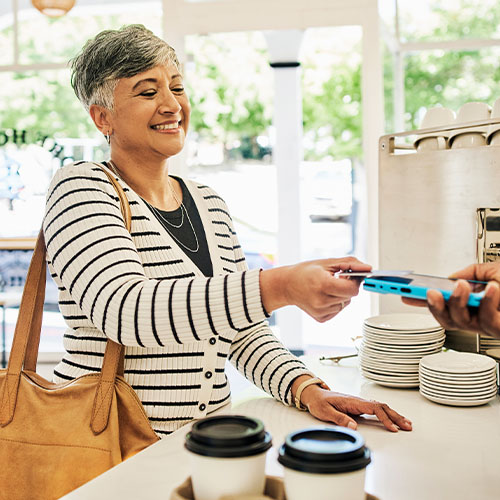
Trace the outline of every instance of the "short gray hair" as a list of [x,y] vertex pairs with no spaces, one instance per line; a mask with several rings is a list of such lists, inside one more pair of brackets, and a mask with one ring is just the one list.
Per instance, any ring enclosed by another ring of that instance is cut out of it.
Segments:
[[173,48],[142,25],[127,25],[117,30],[106,30],[99,33],[95,38],[88,40],[78,55],[70,61],[71,69],[71,84],[78,98],[88,111],[92,103],[113,110],[113,94],[119,79],[131,77],[158,65],[173,63],[179,69],[179,63]]

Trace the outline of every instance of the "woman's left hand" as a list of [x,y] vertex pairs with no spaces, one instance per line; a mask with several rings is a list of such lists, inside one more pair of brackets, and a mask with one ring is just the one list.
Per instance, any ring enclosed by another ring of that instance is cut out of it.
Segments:
[[357,428],[357,422],[349,415],[375,415],[382,424],[391,432],[396,432],[400,429],[406,431],[412,431],[412,423],[407,419],[395,411],[386,404],[374,401],[369,401],[361,398],[340,393],[324,389],[317,385],[311,385],[303,390],[301,397],[301,403],[306,406],[311,414],[320,420],[334,423],[334,424],[355,429]]

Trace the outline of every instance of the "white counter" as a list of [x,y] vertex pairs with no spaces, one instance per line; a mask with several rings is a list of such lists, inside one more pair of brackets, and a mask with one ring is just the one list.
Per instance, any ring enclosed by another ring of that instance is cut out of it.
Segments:
[[[358,371],[355,360],[343,360],[340,365],[323,365],[314,358],[303,358],[306,363],[335,390],[385,402],[412,421],[414,431],[390,433],[374,420],[360,418],[358,428],[372,452],[372,462],[367,470],[366,491],[384,500],[484,500],[500,498],[500,406],[498,398],[485,406],[465,408],[438,405],[423,398],[416,389],[392,389],[379,386],[363,378]],[[171,491],[189,475],[188,453],[183,446],[185,433],[189,430],[187,426],[64,497],[68,499],[138,500],[157,498],[168,500]],[[286,434],[297,429],[319,425],[329,425],[318,421],[308,414],[283,406],[252,386],[236,398],[226,412],[249,415],[262,419],[273,437],[273,448],[269,450],[267,460],[267,474],[282,475],[282,468],[276,461],[276,449],[281,445]]]

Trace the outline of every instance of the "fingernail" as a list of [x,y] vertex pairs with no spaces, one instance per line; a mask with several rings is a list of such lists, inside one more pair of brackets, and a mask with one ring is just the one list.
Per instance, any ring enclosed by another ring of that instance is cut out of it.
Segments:
[[435,306],[435,302],[433,298],[428,293],[427,298],[428,305],[431,305],[429,306],[433,307]]
[[486,287],[485,292],[485,296],[490,297],[492,297],[494,293],[498,290],[498,284],[494,282],[490,282]]
[[393,431],[397,432],[398,430],[397,426],[395,424],[391,424],[390,429]]
[[355,430],[357,427],[356,423],[351,421],[350,420],[347,426],[349,428]]

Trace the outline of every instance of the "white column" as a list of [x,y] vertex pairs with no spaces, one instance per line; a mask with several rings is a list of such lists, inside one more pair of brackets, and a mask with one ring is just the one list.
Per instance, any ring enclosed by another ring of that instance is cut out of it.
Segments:
[[[273,147],[273,161],[277,170],[278,226],[277,245],[279,266],[298,262],[301,258],[301,245],[300,222],[302,218],[300,203],[300,166],[302,159],[302,111],[301,72],[298,60],[299,51],[304,31],[296,30],[265,32],[270,56],[270,63],[274,70],[274,113],[275,143]],[[277,311],[277,320],[282,341],[291,349],[298,351],[303,350],[302,325],[302,313],[297,307],[287,307]]]
[[[378,212],[378,143],[380,137],[384,132],[383,80],[379,24],[373,20],[378,19],[378,13],[375,2],[375,7],[365,14],[365,22],[363,22],[362,61],[362,106],[363,112],[362,125],[363,147],[363,159],[365,166],[367,178],[367,205],[368,220],[367,228],[368,238],[367,261],[378,269],[379,252],[378,247],[378,225],[379,221]],[[378,302],[377,297],[372,297],[372,313],[378,313]]]
[[[183,18],[182,12],[183,8],[184,0],[162,0],[163,14],[162,19],[163,35],[163,39],[174,48],[182,70],[183,74],[186,60],[185,47],[185,36],[183,32],[180,28],[180,24],[178,20]],[[178,154],[168,160],[169,172],[182,177],[186,177],[188,173],[187,158],[186,150],[187,142],[182,151]]]

